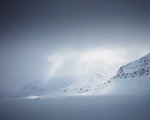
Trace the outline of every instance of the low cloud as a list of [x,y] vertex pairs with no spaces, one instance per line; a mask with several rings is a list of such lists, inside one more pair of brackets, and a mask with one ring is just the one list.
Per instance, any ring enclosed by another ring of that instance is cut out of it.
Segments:
[[47,57],[46,58],[51,64],[51,66],[47,76],[47,79],[51,79],[52,77],[59,76],[69,75],[70,76],[78,76],[90,73],[91,72],[98,72],[105,77],[109,78],[113,76],[116,72],[119,67],[124,64],[129,63],[132,58],[128,52],[127,50],[119,48],[110,49],[100,48],[96,48],[94,49],[88,49],[81,51],[71,51],[58,53]]

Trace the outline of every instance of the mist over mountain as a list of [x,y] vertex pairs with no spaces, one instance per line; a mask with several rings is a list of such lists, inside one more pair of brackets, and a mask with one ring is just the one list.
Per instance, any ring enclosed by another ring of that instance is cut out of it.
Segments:
[[61,77],[55,77],[49,80],[50,81],[40,80],[35,80],[25,85],[16,93],[11,97],[18,97],[33,96],[40,96],[40,95],[42,96],[46,94],[49,94],[56,91],[69,85],[74,82],[75,77],[65,76]]
[[150,120],[150,53],[150,0],[63,0],[0,0],[0,120]]
[[82,95],[104,95],[115,94],[126,95],[133,94],[131,95],[138,94],[144,95],[150,93],[150,54],[147,54],[141,58],[120,67],[115,76],[109,79],[107,79],[99,73],[95,72],[88,73],[88,74],[76,77],[65,77],[53,78],[48,81],[34,81],[22,87],[22,88],[14,95],[19,97],[34,96],[44,96],[55,95],[59,95],[63,96],[63,95],[67,96]]

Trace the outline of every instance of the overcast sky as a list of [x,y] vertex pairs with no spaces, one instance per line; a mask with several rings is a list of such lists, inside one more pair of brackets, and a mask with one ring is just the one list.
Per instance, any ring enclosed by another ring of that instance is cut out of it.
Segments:
[[116,73],[119,66],[127,63],[149,53],[150,49],[150,21],[150,2],[142,0],[103,0],[55,0],[45,1],[47,0],[15,0],[10,2],[5,1],[1,2],[0,45],[0,96],[2,96],[14,92],[23,85],[33,80],[45,79],[49,79],[55,76],[68,75],[77,75],[87,73],[93,71],[98,71],[103,75],[109,77]]

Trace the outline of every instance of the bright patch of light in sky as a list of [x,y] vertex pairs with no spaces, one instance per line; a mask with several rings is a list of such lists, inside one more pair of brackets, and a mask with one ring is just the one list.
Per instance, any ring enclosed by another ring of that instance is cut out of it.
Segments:
[[51,63],[51,66],[47,76],[47,80],[51,79],[53,77],[61,75],[78,76],[88,74],[91,72],[97,72],[104,76],[105,77],[109,78],[113,76],[116,72],[119,67],[128,61],[126,54],[127,54],[125,50],[123,49],[117,48],[119,49],[102,49],[99,48],[95,49],[88,49],[84,51],[70,51],[62,53],[58,53],[51,56],[45,58]]
[[106,64],[116,64],[125,62],[125,59],[120,55],[125,53],[125,51],[121,49],[118,49],[118,51],[113,50],[109,49],[95,49],[93,50],[88,50],[85,52],[81,53],[80,57],[82,61],[89,62],[101,61],[102,62]]

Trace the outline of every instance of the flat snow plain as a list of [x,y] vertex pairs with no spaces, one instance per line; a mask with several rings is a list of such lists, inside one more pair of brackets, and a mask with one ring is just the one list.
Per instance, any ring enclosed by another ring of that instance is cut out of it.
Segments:
[[88,97],[82,96],[70,97],[50,98],[40,99],[42,98],[32,99],[19,98],[11,99],[13,98],[7,99],[0,99],[0,120],[150,120],[150,96],[97,96],[90,96]]

